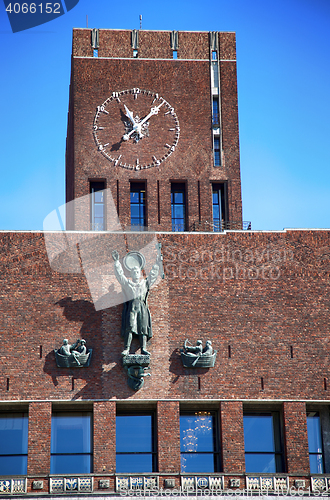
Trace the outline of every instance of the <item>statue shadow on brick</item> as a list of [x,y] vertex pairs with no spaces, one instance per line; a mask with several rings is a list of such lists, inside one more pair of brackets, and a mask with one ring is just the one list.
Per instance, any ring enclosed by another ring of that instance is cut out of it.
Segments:
[[[101,320],[101,314],[95,310],[94,304],[86,300],[79,300],[75,301],[70,297],[66,297],[55,303],[63,308],[63,316],[70,322],[77,322],[82,323],[79,334],[80,340],[84,340],[84,344],[88,346],[88,351],[86,348],[86,353],[89,352],[89,356],[85,361],[86,366],[90,365],[93,344],[97,343],[97,335],[100,330]],[[71,375],[78,379],[78,378],[86,380],[90,377],[87,370],[80,366],[81,369],[77,370],[79,360],[79,356],[72,354],[72,356],[63,362],[62,366],[57,366],[54,349],[45,355],[45,361],[43,371],[52,377],[54,386],[58,386],[58,377]],[[63,332],[54,339],[56,351],[60,348],[63,343]],[[97,365],[92,369],[95,377],[95,369],[98,370]],[[101,376],[102,367],[100,363],[99,371]],[[56,337],[56,325],[54,325],[54,333]],[[69,331],[67,337],[71,340]],[[79,349],[78,345],[82,344],[77,344],[77,348]]]

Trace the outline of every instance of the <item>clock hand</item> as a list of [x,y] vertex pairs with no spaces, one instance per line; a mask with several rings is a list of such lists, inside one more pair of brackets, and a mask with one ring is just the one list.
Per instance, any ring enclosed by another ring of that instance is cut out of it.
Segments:
[[126,112],[126,116],[129,118],[133,125],[133,127],[136,123],[133,117],[133,115],[129,110],[125,104],[124,105]]
[[166,101],[162,101],[160,105],[152,108],[151,109],[148,115],[142,120],[138,123],[133,124],[133,128],[128,134],[124,134],[123,139],[125,141],[129,140],[130,136],[135,132],[139,134],[140,138],[141,136],[141,128],[144,123],[153,115],[159,114],[158,113],[159,109],[165,102]]

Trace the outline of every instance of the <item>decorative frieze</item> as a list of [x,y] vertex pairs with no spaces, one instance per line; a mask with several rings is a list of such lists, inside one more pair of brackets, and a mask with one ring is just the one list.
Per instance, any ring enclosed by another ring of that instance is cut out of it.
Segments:
[[159,481],[158,477],[154,476],[129,476],[131,477],[123,476],[117,476],[116,479],[116,491],[129,490],[157,490],[159,487]]
[[86,493],[93,492],[93,477],[77,477],[73,478],[71,477],[69,478],[50,478],[50,493],[78,493],[76,492]]
[[275,491],[287,490],[289,487],[289,477],[263,476],[246,476],[246,486],[247,490]]
[[191,477],[187,476],[181,476],[181,486],[182,490],[200,490],[204,489],[217,490],[223,490],[224,486],[224,480],[223,476],[195,476]]
[[10,479],[0,480],[0,494],[17,494],[26,493],[27,491],[27,482],[26,478],[22,479]]
[[311,486],[312,492],[321,492],[328,491],[330,486],[330,478],[322,477],[311,477]]
[[100,480],[99,481],[99,489],[109,489],[110,487],[110,480],[106,479],[102,479]]
[[35,490],[42,490],[44,485],[44,482],[41,480],[34,480],[32,483],[32,489]]
[[240,486],[240,479],[238,478],[231,478],[229,481],[230,488],[239,488]]

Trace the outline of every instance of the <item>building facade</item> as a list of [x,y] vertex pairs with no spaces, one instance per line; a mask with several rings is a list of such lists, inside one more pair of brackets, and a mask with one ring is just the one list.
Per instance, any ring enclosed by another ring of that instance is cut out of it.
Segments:
[[23,232],[1,232],[2,267],[0,398],[0,495],[37,496],[167,496],[252,494],[327,495],[330,489],[329,354],[329,230],[254,231],[242,220],[237,99],[235,34],[219,32],[164,32],[76,29],[73,33],[72,62],[66,160],[66,214],[61,208],[49,218],[67,224],[67,231]]

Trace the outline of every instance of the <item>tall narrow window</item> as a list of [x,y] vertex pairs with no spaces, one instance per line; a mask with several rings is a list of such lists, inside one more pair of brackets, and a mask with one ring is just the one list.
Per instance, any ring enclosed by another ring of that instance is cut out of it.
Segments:
[[172,222],[172,231],[185,231],[186,227],[186,211],[185,188],[185,183],[172,183],[171,188],[171,200]]
[[213,125],[214,127],[218,127],[220,126],[219,107],[219,102],[218,97],[214,97],[213,100]]
[[309,449],[310,471],[312,473],[324,473],[323,456],[323,450],[321,430],[321,426],[320,417],[318,412],[307,412],[307,423],[308,437]]
[[105,230],[105,199],[104,194],[105,186],[105,182],[90,182],[91,204],[91,230],[96,231]]
[[156,448],[154,434],[154,414],[142,415],[117,415],[116,420],[116,473],[146,473],[157,471],[156,460]]
[[131,183],[130,190],[130,199],[131,221],[131,225],[134,230],[143,230],[146,226],[146,191],[144,183]]
[[272,413],[248,414],[244,414],[244,431],[245,453],[245,460],[246,472],[261,473],[268,473],[283,472],[284,468],[283,463],[283,452],[280,428],[280,417],[278,412],[270,412]]
[[216,422],[215,415],[209,412],[203,411],[199,411],[194,413],[180,415],[180,432],[181,454],[181,471],[191,473],[195,472],[202,473],[219,472],[219,456],[217,442]]
[[213,93],[218,93],[219,91],[219,74],[217,57],[214,58],[213,56],[214,52],[212,52],[211,71],[211,85],[213,89]]
[[219,136],[215,136],[214,139],[214,166],[220,166],[221,164],[220,145],[220,138]]
[[54,413],[52,417],[51,438],[51,463],[50,472],[53,474],[80,474],[92,472],[92,417],[91,413],[85,412],[68,412],[64,413]]
[[27,413],[8,413],[4,414],[0,414],[0,475],[25,475],[27,471],[28,433],[28,418]]
[[212,189],[213,216],[213,228],[215,232],[222,231],[225,229],[225,209],[224,188],[224,184],[213,184]]

